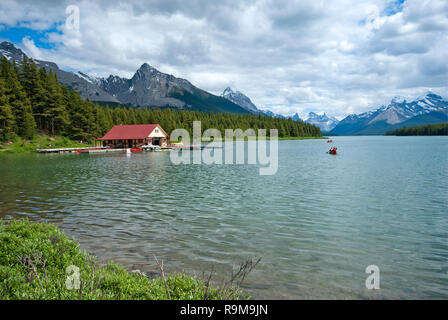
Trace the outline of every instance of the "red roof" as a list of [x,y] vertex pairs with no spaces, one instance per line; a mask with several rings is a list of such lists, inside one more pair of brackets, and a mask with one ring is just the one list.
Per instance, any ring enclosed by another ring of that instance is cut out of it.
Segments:
[[142,125],[116,125],[103,137],[96,140],[117,140],[138,139],[143,139],[147,138],[154,129],[160,125],[156,124],[146,124]]

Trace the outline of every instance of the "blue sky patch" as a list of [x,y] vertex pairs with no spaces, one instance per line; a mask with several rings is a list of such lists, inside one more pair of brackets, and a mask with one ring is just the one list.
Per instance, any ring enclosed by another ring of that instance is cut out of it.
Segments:
[[390,16],[402,11],[403,9],[403,5],[405,1],[406,0],[397,0],[389,3],[386,7],[383,12],[384,15],[389,16]]
[[60,33],[60,31],[56,29],[56,26],[50,29],[45,30],[41,31],[35,30],[29,28],[17,27],[7,27],[3,25],[1,26],[4,28],[0,28],[0,39],[4,39],[11,42],[15,44],[22,44],[22,39],[28,36],[34,41],[35,44],[38,48],[51,49],[56,45],[48,41],[47,36],[48,33],[56,33],[54,32]]

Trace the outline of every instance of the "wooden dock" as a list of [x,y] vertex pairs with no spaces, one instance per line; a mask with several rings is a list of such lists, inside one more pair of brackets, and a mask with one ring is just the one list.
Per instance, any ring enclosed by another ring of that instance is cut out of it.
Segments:
[[[87,154],[110,153],[126,153],[128,149],[124,148],[97,147],[82,147],[80,148],[65,148],[43,149],[37,149],[36,152],[39,153],[72,153],[70,152]],[[169,151],[173,150],[173,147],[160,147],[158,148],[151,148],[143,149],[139,148],[135,149],[130,149],[131,152],[153,151]]]
[[90,154],[101,153],[125,153],[126,149],[105,148],[96,148],[94,149],[90,148],[92,149],[80,150],[79,149],[79,153],[86,153]]
[[[80,150],[79,153],[86,153],[90,154],[105,153],[111,152],[116,153],[126,153],[128,149],[122,148],[112,148],[108,149],[102,149]],[[146,149],[148,150],[140,149],[129,149],[131,153],[138,152],[146,152],[165,151],[169,151],[173,148],[163,147],[156,150],[157,149]]]
[[92,149],[108,149],[108,147],[79,147],[77,148],[62,148],[44,149],[37,149],[36,152],[39,153],[63,153],[78,152],[78,150],[80,151]]

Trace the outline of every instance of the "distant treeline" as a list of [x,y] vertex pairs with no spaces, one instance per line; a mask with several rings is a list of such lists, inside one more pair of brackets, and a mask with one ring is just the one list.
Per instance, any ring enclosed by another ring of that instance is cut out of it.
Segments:
[[224,135],[224,129],[279,129],[279,137],[306,137],[322,135],[319,128],[301,121],[286,120],[259,115],[183,111],[169,108],[147,108],[141,109],[130,107],[114,107],[101,105],[82,98],[78,92],[58,83],[57,77],[51,70],[47,72],[45,68],[38,68],[32,60],[25,57],[20,67],[3,57],[0,62],[0,141],[12,141],[18,136],[29,140],[37,133],[65,136],[75,140],[90,140],[103,136],[114,124],[140,124],[159,123],[168,134],[175,128],[184,128],[192,132],[192,121],[197,120],[202,121],[202,129],[215,128],[220,130]]
[[440,124],[432,124],[403,128],[387,132],[386,135],[407,136],[433,136],[448,135],[448,123],[442,123]]

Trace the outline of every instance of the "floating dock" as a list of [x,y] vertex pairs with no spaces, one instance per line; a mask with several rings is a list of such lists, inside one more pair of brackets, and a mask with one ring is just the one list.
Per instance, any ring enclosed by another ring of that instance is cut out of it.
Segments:
[[83,153],[93,154],[96,153],[125,153],[126,151],[126,149],[120,149],[108,148],[100,149],[94,148],[96,149],[91,148],[89,149],[79,150],[76,152]]
[[202,146],[186,146],[176,147],[173,149],[178,150],[195,150],[212,149],[221,149],[224,147],[220,146],[204,146],[200,145]]
[[[124,148],[97,147],[82,147],[80,148],[65,148],[43,149],[37,149],[36,152],[39,153],[86,153],[90,154],[101,153],[126,153],[128,149]],[[130,152],[135,152],[150,151],[154,152],[159,151],[184,150],[197,150],[219,148],[223,148],[219,146],[167,146],[168,147],[146,148],[140,148],[130,149]]]
[[109,148],[105,149],[93,148],[85,150],[80,150],[77,152],[82,153],[94,154],[101,153],[106,153],[110,152],[117,153],[138,152],[149,151],[155,152],[156,151],[169,151],[173,149],[169,147],[161,147],[163,148],[154,149],[130,148],[132,149],[120,148]]
[[100,149],[108,149],[108,147],[79,147],[77,148],[62,148],[44,149],[37,149],[36,152],[39,153],[61,153],[74,152],[78,152],[83,150]]

